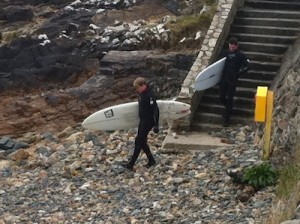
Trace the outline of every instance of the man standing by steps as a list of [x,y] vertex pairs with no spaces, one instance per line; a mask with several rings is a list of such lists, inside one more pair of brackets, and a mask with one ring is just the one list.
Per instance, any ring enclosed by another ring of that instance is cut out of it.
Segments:
[[224,121],[223,126],[226,127],[230,124],[229,123],[233,108],[233,97],[234,97],[239,76],[244,73],[248,70],[248,63],[247,59],[242,51],[238,47],[238,42],[236,38],[231,38],[229,41],[228,48],[222,53],[221,58],[226,57],[226,61],[221,79],[220,84],[219,96],[221,101],[225,108],[225,112],[223,116]]
[[133,171],[134,165],[142,149],[145,153],[148,159],[146,167],[149,168],[157,163],[154,158],[147,143],[147,136],[151,129],[156,133],[158,133],[159,109],[156,101],[155,96],[153,91],[144,78],[140,77],[135,79],[133,84],[140,96],[139,103],[139,116],[140,120],[138,128],[138,133],[135,140],[135,147],[134,152],[131,159],[129,163],[125,165],[125,169],[126,168]]

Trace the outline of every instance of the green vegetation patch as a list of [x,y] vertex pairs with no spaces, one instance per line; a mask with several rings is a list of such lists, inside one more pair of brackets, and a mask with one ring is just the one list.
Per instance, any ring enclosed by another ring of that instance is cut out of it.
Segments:
[[194,35],[196,31],[208,29],[211,23],[212,17],[211,13],[204,13],[201,15],[189,15],[181,17],[177,19],[176,23],[170,23],[166,25],[169,30],[173,33],[178,35],[179,36],[190,35]]
[[280,172],[279,182],[276,189],[276,195],[281,199],[287,197],[291,192],[300,180],[300,169],[297,165],[291,164],[289,164],[281,169]]
[[290,158],[287,164],[283,165],[279,170],[279,174],[278,183],[276,187],[276,197],[273,204],[268,222],[274,224],[279,224],[294,217],[294,213],[299,204],[300,198],[300,145],[295,147],[294,152]]
[[267,162],[265,162],[261,164],[253,167],[247,168],[244,170],[243,177],[243,182],[253,186],[254,188],[258,190],[267,186],[271,186],[276,184],[276,181],[278,177],[278,172]]

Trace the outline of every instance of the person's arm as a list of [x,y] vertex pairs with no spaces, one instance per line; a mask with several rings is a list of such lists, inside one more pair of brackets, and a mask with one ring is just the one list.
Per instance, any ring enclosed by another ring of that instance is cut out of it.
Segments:
[[156,133],[160,132],[159,131],[159,110],[156,100],[153,100],[153,106],[152,104],[154,123],[153,131]]
[[218,59],[219,60],[225,57],[227,57],[227,49],[226,49],[222,51]]
[[249,64],[247,59],[245,55],[242,53],[241,56],[241,64],[239,70],[239,74],[237,75],[241,76],[239,75],[246,73],[249,69]]

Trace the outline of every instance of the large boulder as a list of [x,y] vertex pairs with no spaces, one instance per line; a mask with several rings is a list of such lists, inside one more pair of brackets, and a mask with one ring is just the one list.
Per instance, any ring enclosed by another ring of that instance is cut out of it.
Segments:
[[[161,1],[157,0],[123,0],[87,1],[50,0],[46,1],[34,0],[0,2],[0,19],[15,19],[20,21],[0,23],[1,32],[0,47],[0,91],[3,97],[0,108],[1,118],[0,135],[15,135],[30,131],[59,131],[70,125],[76,125],[92,112],[112,105],[137,100],[137,95],[132,85],[133,80],[138,76],[143,76],[151,81],[160,99],[174,98],[180,90],[181,84],[189,71],[198,53],[193,50],[189,52],[169,52],[161,49],[168,49],[169,41],[169,31],[166,27],[164,17],[172,13],[161,6]],[[14,15],[8,12],[9,7],[17,11],[15,15],[25,9],[23,17],[10,18],[6,15]],[[120,10],[133,6],[130,10]],[[34,15],[33,19],[30,10]]]
[[26,6],[25,7],[17,6],[9,6],[2,9],[0,9],[0,20],[4,20],[7,22],[25,21],[32,20],[34,16],[34,14],[31,8]]
[[70,125],[75,125],[93,112],[103,108],[121,103],[136,101],[137,95],[132,85],[134,79],[139,76],[143,76],[150,80],[156,91],[159,99],[163,99],[175,97],[180,89],[181,84],[189,71],[191,65],[195,59],[197,53],[168,53],[157,51],[139,51],[129,52],[111,51],[103,57],[99,67],[97,59],[91,60],[85,64],[86,69],[94,71],[89,79],[76,87],[57,90],[53,90],[42,92],[38,95],[28,94],[24,96],[4,98],[0,107],[0,113],[4,115],[0,119],[1,124],[0,131],[0,135],[16,135],[25,131],[60,131]]

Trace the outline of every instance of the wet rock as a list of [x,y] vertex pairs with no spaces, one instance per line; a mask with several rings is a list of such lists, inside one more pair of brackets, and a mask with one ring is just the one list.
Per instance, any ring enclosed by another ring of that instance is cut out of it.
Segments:
[[9,6],[0,10],[0,16],[1,20],[7,20],[5,21],[10,22],[23,21],[32,20],[34,16],[34,14],[31,8],[27,6],[26,7],[14,6]]
[[242,184],[244,183],[243,178],[243,172],[242,168],[238,167],[240,168],[229,169],[226,171],[228,175],[232,178],[233,183]]
[[12,160],[17,161],[26,160],[29,156],[29,152],[28,154],[27,150],[23,149],[19,149],[21,150],[18,150],[10,154],[9,156]]
[[2,137],[0,140],[0,149],[4,150],[8,150],[13,148],[16,143],[17,142],[12,139],[8,137]]
[[[39,5],[38,1],[29,0],[25,2],[20,1],[14,2],[13,7],[23,9],[30,9],[34,11],[34,16],[31,21],[21,21],[17,28],[9,29],[13,24],[4,24],[1,34],[0,53],[0,76],[2,80],[0,86],[0,91],[15,89],[27,92],[35,90],[31,100],[24,101],[22,97],[7,99],[3,103],[11,106],[3,108],[3,114],[8,115],[3,119],[8,120],[9,115],[11,122],[6,122],[0,129],[0,135],[15,135],[22,132],[42,130],[47,131],[62,130],[81,121],[92,112],[113,104],[131,101],[137,97],[131,88],[124,89],[124,85],[132,86],[133,79],[138,75],[142,75],[150,79],[158,92],[158,98],[169,98],[176,95],[197,54],[196,50],[192,51],[173,53],[166,53],[163,49],[152,53],[143,49],[154,49],[159,48],[169,41],[169,32],[164,25],[171,19],[163,19],[151,20],[154,26],[148,26],[148,16],[133,11],[145,8],[144,4],[161,9],[158,14],[163,18],[170,12],[156,2],[152,3],[140,1],[113,1],[107,0],[102,2],[92,1],[85,2],[75,1],[49,1]],[[117,13],[129,14],[127,21],[121,22]],[[2,9],[9,7],[9,2],[0,3]],[[69,124],[60,121],[52,125],[49,121],[64,120]],[[119,11],[114,9],[125,9],[133,6],[132,10]],[[13,104],[16,99],[24,103],[20,105]],[[38,24],[32,25],[37,19],[41,20]],[[141,3],[141,7],[133,7]],[[22,118],[15,116],[17,112]],[[22,30],[22,36],[18,36]],[[56,113],[52,110],[56,107]],[[173,73],[177,74],[175,79]]]
[[242,192],[237,195],[238,200],[242,202],[246,202],[255,194],[256,190],[255,191],[254,187],[250,186],[245,186],[242,191]]

